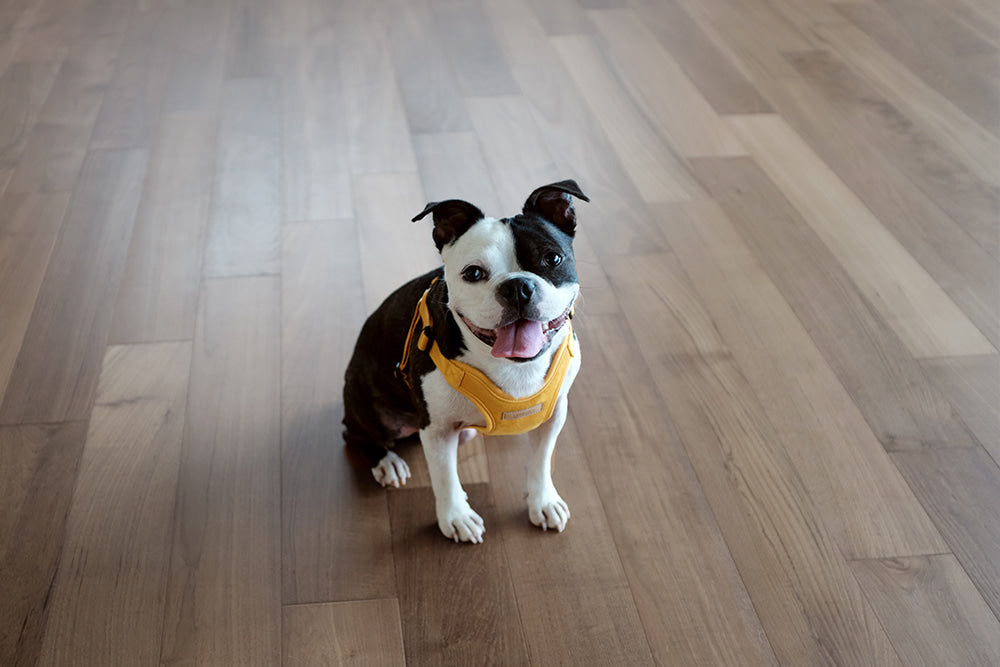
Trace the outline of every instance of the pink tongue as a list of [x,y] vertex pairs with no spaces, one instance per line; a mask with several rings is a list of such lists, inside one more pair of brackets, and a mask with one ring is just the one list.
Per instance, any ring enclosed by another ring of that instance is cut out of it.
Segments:
[[496,338],[492,348],[492,356],[500,358],[518,357],[523,358],[532,358],[538,355],[541,351],[545,341],[542,329],[544,323],[522,319],[512,324],[495,330]]

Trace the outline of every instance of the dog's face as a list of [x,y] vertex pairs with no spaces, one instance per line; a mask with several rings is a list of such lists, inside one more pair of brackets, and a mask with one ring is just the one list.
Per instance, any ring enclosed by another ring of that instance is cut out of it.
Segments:
[[529,196],[522,214],[504,219],[485,218],[476,206],[456,200],[430,204],[418,218],[433,210],[435,224],[434,237],[444,260],[450,308],[471,339],[489,347],[494,357],[523,361],[536,358],[548,350],[555,335],[565,324],[579,291],[572,245],[576,221],[571,196],[587,200],[574,182],[566,181],[540,188]]

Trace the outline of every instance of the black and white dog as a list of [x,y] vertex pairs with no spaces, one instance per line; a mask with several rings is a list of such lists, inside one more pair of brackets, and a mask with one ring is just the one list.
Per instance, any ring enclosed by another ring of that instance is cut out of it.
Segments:
[[567,413],[567,394],[580,367],[580,355],[570,320],[579,291],[572,245],[577,220],[571,197],[589,201],[573,180],[538,187],[528,198],[520,215],[501,219],[487,217],[475,206],[459,199],[430,203],[414,220],[433,215],[433,238],[445,266],[410,281],[392,293],[364,323],[345,377],[345,443],[366,456],[376,480],[384,486],[400,487],[411,476],[406,461],[388,449],[397,440],[419,433],[434,491],[438,524],[443,535],[456,541],[482,542],[484,530],[483,520],[470,506],[457,474],[457,449],[478,430],[487,434],[532,433],[535,449],[528,466],[526,493],[530,522],[542,528],[563,531],[571,513],[550,479],[552,454]]

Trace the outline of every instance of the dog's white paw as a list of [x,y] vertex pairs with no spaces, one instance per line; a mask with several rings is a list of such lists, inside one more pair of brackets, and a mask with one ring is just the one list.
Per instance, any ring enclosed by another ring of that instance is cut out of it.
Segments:
[[437,512],[439,528],[444,536],[457,542],[482,543],[485,530],[484,520],[471,508],[467,502],[463,502],[444,508],[439,508]]
[[392,451],[388,451],[384,457],[379,461],[378,465],[372,468],[372,473],[376,481],[384,487],[390,486],[397,488],[405,484],[407,480],[411,477],[411,473],[407,463],[400,457]]
[[559,532],[564,530],[571,515],[568,506],[554,489],[550,487],[539,493],[528,495],[528,502],[529,518],[532,524],[546,530],[553,529]]

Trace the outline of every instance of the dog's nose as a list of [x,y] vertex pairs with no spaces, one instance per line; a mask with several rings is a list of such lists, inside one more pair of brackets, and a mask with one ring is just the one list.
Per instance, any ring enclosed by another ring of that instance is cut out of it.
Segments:
[[535,286],[534,282],[528,279],[519,277],[508,280],[501,284],[498,289],[498,294],[503,302],[513,305],[525,305],[529,303],[535,291]]

